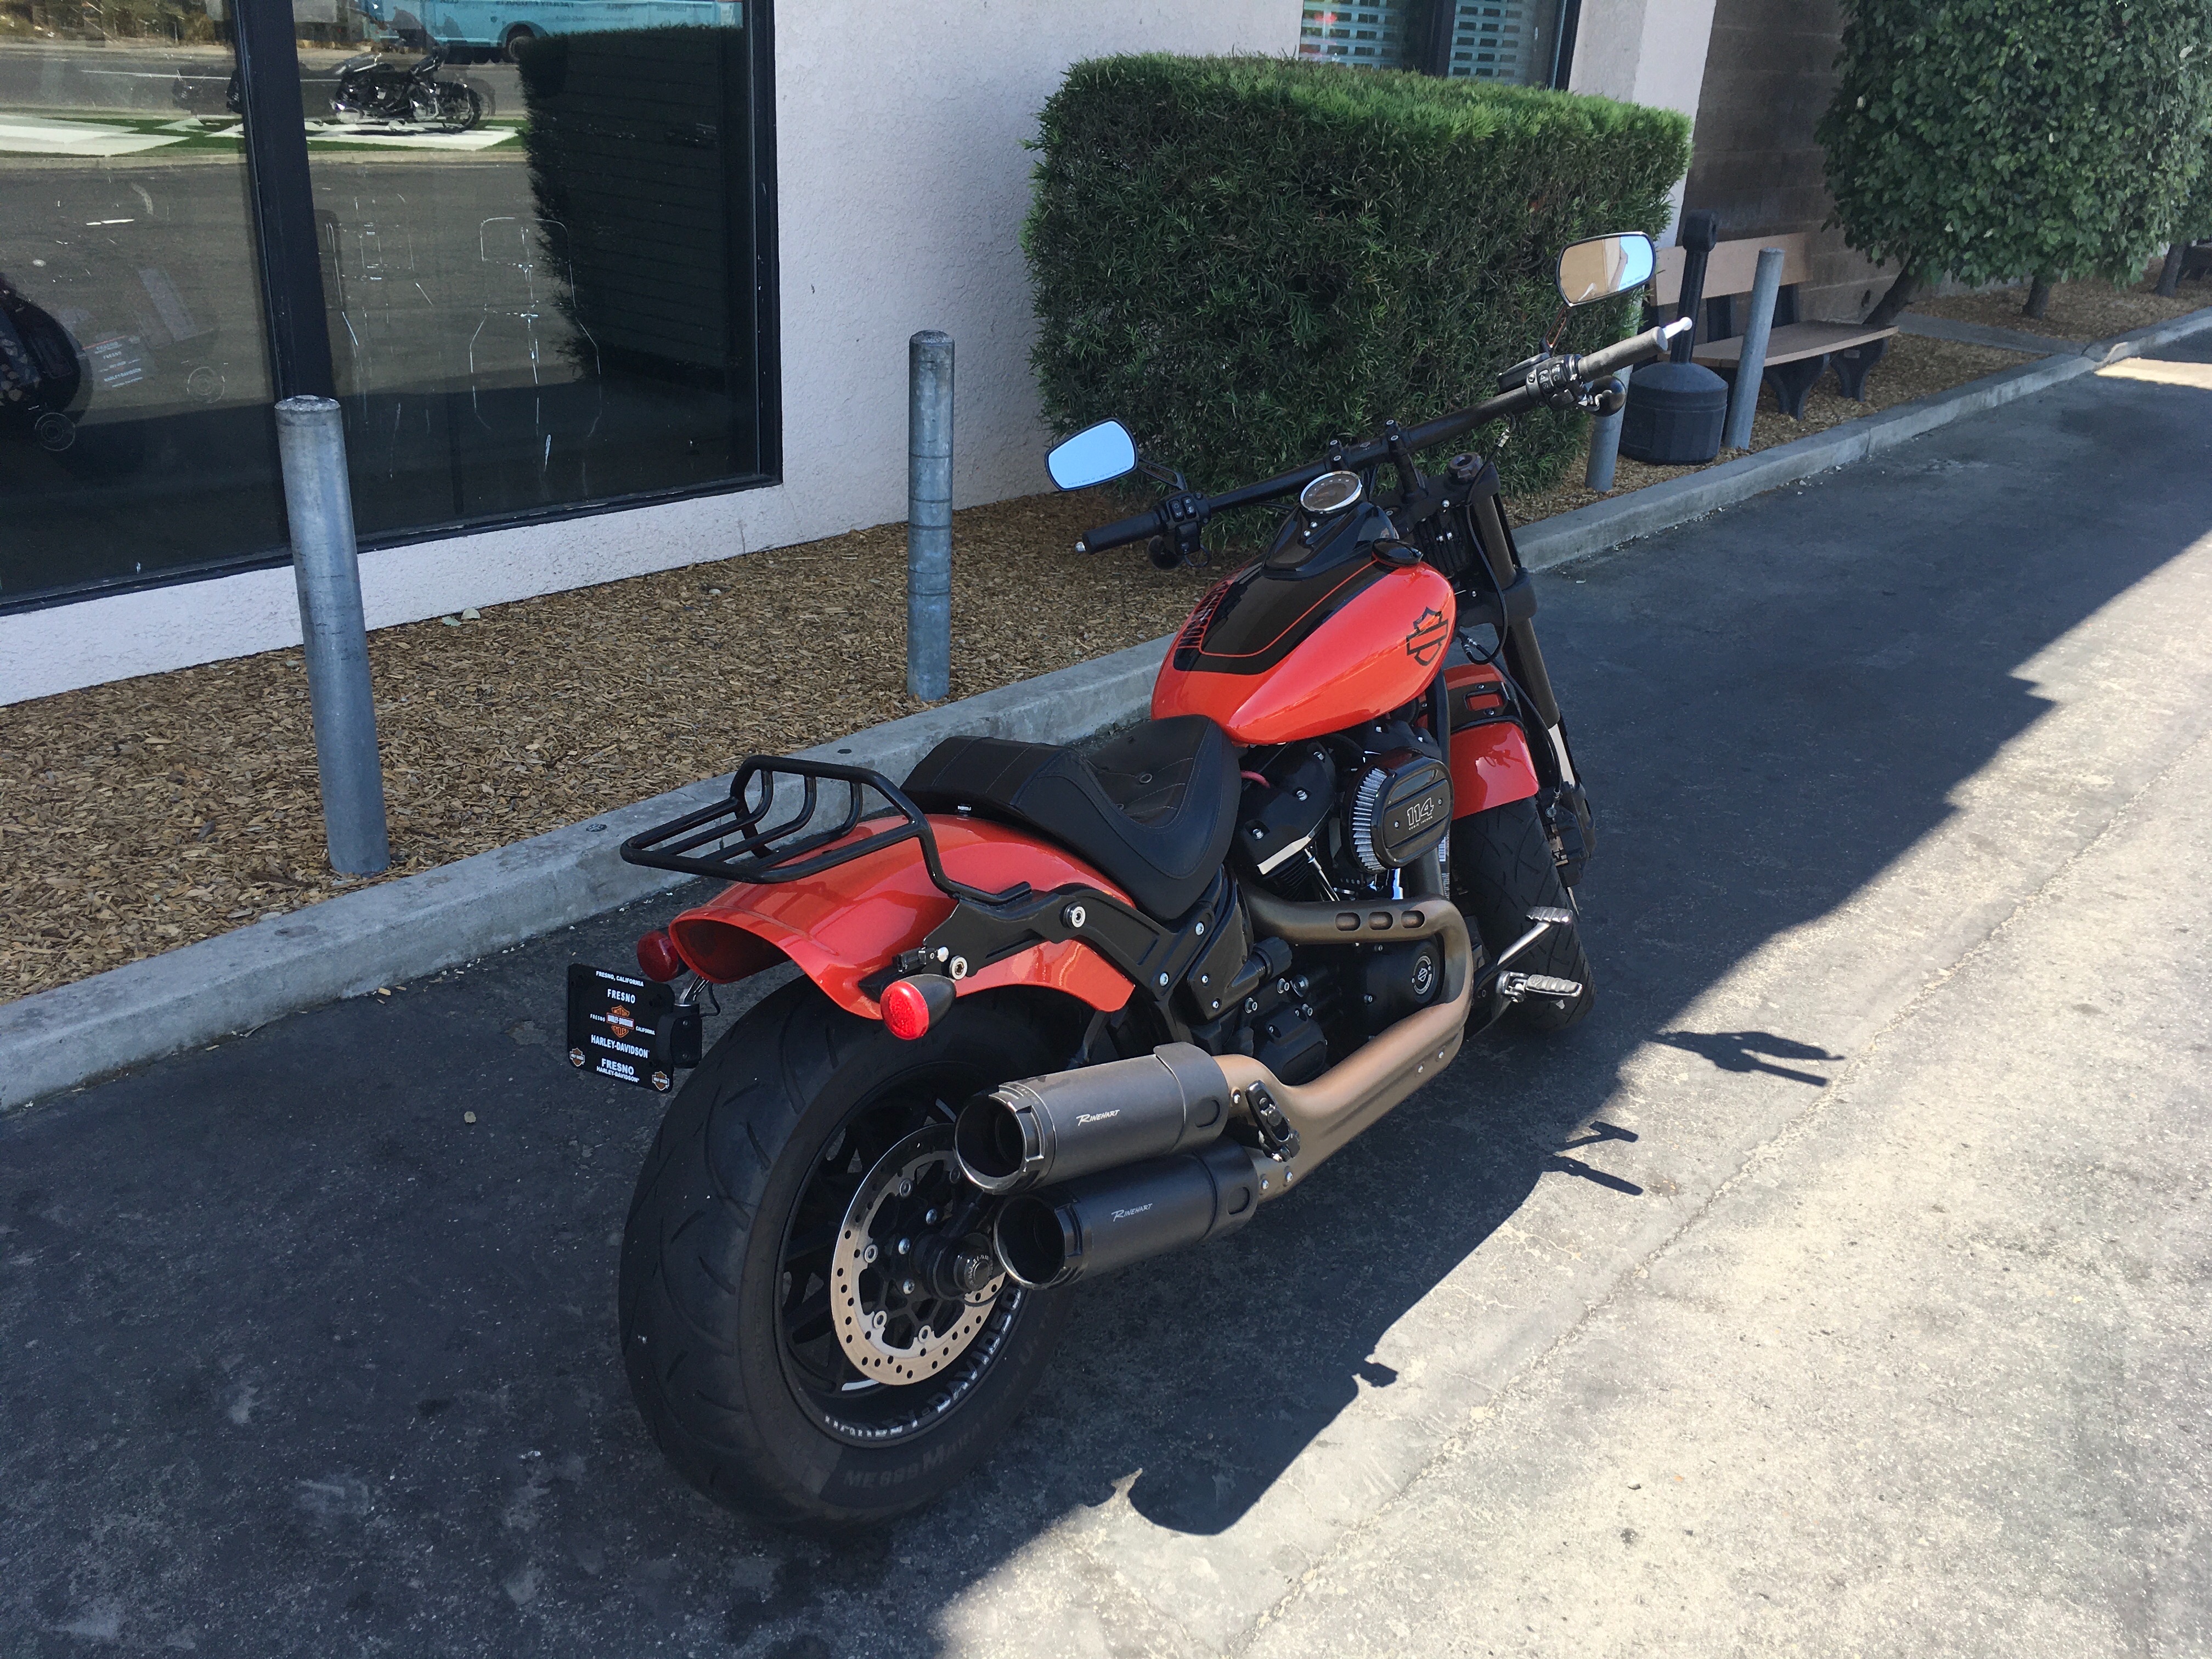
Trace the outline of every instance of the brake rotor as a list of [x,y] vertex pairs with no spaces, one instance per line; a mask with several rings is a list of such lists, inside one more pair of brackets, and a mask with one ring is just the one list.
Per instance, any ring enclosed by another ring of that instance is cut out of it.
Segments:
[[959,1357],[982,1331],[1006,1281],[997,1272],[967,1295],[946,1296],[933,1285],[920,1260],[922,1245],[939,1240],[950,1208],[972,1194],[954,1156],[951,1124],[933,1124],[898,1142],[872,1167],[846,1211],[832,1251],[830,1290],[835,1332],[845,1356],[868,1379],[896,1386],[924,1382]]

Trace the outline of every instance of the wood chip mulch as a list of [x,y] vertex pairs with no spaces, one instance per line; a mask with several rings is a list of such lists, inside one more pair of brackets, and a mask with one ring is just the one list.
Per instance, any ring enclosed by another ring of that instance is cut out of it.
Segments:
[[[918,709],[904,690],[904,526],[890,525],[809,544],[487,609],[481,615],[380,629],[369,641],[395,860],[387,878],[418,872],[727,770],[747,752],[795,750]],[[0,1002],[28,994],[321,900],[356,884],[331,875],[325,854],[302,659],[295,649],[149,676],[0,708],[0,878],[10,924],[0,941]],[[1086,558],[1072,551],[1079,530],[1129,510],[1110,490],[1004,501],[957,514],[953,696],[966,696],[1159,636],[1176,627],[1217,571],[1161,573],[1135,548]],[[1907,337],[1875,372],[1869,388],[1877,410],[2021,361],[2013,354]],[[1762,410],[1753,447],[1764,447],[1868,411],[1833,392],[1814,392],[1802,425]],[[1595,501],[1576,463],[1561,489],[1510,503],[1519,523]],[[1620,462],[1615,494],[1687,471]]]
[[2022,310],[2029,292],[2027,284],[1915,301],[1912,310],[1929,316],[2086,343],[2147,327],[2212,304],[2212,281],[2200,279],[2181,283],[2177,298],[2161,298],[2155,294],[2156,269],[2146,279],[2126,288],[2096,280],[2055,283],[2044,319],[2028,318]]

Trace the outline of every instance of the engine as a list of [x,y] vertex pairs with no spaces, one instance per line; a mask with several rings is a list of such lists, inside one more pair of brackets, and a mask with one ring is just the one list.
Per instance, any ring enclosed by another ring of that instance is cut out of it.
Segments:
[[[1248,754],[1236,844],[1239,878],[1285,897],[1307,902],[1402,897],[1407,870],[1425,858],[1441,860],[1452,816],[1449,773],[1439,746],[1410,710],[1337,733]],[[1425,939],[1400,945],[1288,947],[1271,939],[1270,973],[1240,999],[1193,1030],[1193,1039],[1212,1051],[1249,1053],[1287,1082],[1308,1081],[1379,1031],[1436,1000],[1444,980],[1439,942]]]

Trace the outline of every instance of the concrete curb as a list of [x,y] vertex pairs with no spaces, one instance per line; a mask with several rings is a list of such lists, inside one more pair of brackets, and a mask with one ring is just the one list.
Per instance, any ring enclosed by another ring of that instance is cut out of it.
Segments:
[[[683,884],[684,878],[622,864],[615,850],[628,835],[718,799],[727,781],[715,778],[410,878],[362,890],[0,1007],[0,1110],[9,1109],[295,1012],[466,961]],[[1888,449],[1917,434],[2212,325],[2212,307],[2048,358],[1814,435],[1540,522],[1516,532],[1525,562],[1546,570],[1665,530],[1747,498]],[[1043,742],[1077,742],[1142,713],[1169,638],[1164,638],[872,728],[805,755],[868,766],[899,779],[939,739],[962,731]]]
[[2064,353],[2079,353],[2083,348],[2083,342],[1940,318],[1917,316],[1908,312],[1897,318],[1897,326],[1902,333],[1962,343],[1978,344],[2044,356]]
[[1749,497],[1875,455],[1962,416],[1995,408],[2108,364],[2212,326],[2212,307],[2157,325],[2042,359],[1796,441],[1542,520],[1515,532],[1524,562],[1532,570],[1551,568],[1668,529]]
[[[720,799],[728,781],[718,777],[417,875],[367,888],[0,1006],[0,1109],[8,1109],[309,1007],[449,967],[683,884],[688,878],[621,863],[616,850],[627,836]],[[809,757],[866,765],[900,780],[937,741],[960,732],[1036,741],[1073,743],[1144,708],[1167,642],[1164,638],[872,728],[841,741],[802,751]]]

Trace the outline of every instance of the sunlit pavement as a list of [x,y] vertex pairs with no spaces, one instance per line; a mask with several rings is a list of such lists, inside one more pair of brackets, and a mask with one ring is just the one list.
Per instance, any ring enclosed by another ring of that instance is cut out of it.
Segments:
[[653,1105],[569,1077],[554,1046],[564,962],[617,959],[648,916],[609,918],[432,983],[323,1009],[0,1124],[0,1653],[142,1651],[629,1654],[1621,1653],[2199,1654],[2209,1646],[2206,1075],[2212,761],[2211,350],[2178,349],[2165,370],[2087,377],[1806,487],[1776,493],[1541,584],[1544,640],[1602,817],[1584,908],[1602,995],[1590,1023],[1555,1044],[1477,1042],[1447,1075],[1241,1235],[1087,1290],[1072,1338],[1012,1442],[935,1510],[843,1550],[757,1532],[689,1493],[662,1468],[629,1409],[611,1338],[615,1238]]

